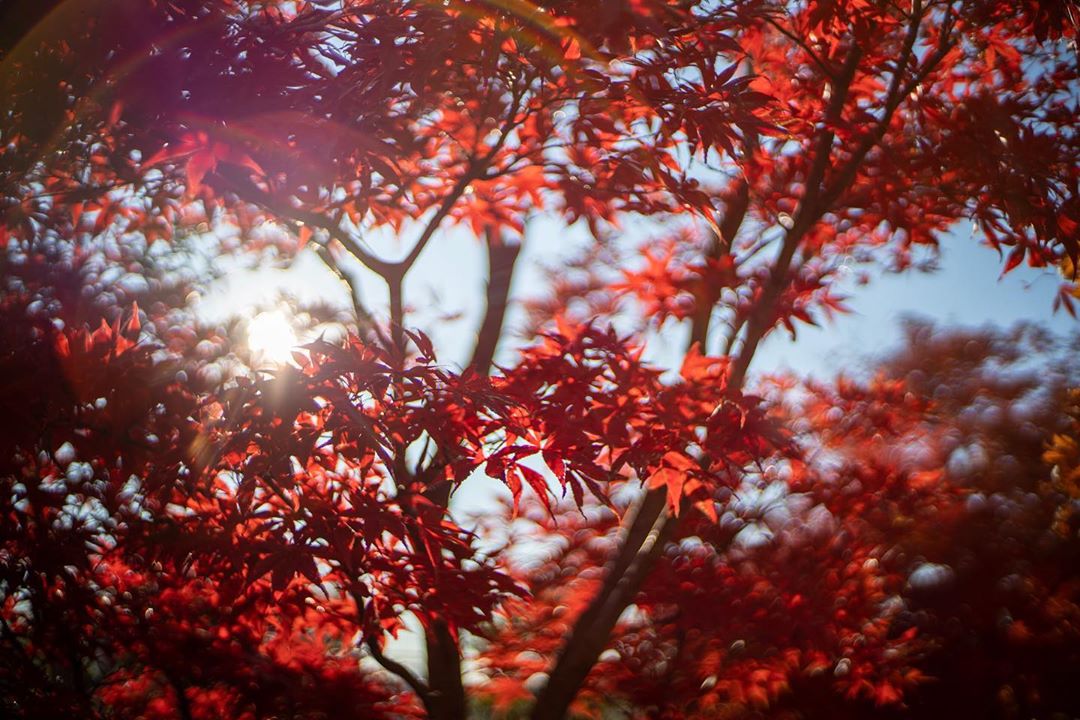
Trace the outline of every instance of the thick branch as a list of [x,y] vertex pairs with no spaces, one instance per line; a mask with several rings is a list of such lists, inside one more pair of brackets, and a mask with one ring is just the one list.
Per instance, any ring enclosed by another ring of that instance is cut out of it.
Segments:
[[834,136],[830,128],[840,116],[861,53],[855,45],[849,54],[843,77],[844,83],[833,96],[827,116],[826,129],[821,138],[806,190],[793,226],[787,233],[783,246],[753,313],[747,322],[747,330],[742,349],[733,366],[732,382],[741,385],[757,346],[771,326],[776,304],[785,286],[792,259],[803,237],[851,184],[866,156],[883,138],[893,117],[903,100],[939,64],[951,47],[950,32],[945,32],[935,53],[926,60],[912,79],[905,83],[903,77],[908,63],[913,56],[923,12],[921,0],[915,1],[900,56],[897,60],[886,96],[881,117],[873,130],[864,138],[827,186],[822,186],[831,155],[830,149]]
[[908,97],[915,89],[940,63],[952,48],[956,41],[952,36],[947,22],[939,44],[934,53],[926,58],[913,77],[906,82],[902,82],[904,71],[913,54],[914,44],[917,38],[918,20],[922,18],[921,4],[915,3],[920,11],[914,15],[901,59],[897,61],[897,66],[892,78],[881,118],[872,131],[865,136],[824,193],[822,202],[832,205],[854,180],[856,174],[863,161],[871,150],[878,145],[885,136],[892,119],[904,98]]
[[790,266],[801,240],[823,214],[824,209],[819,202],[826,171],[830,163],[835,134],[833,129],[839,121],[863,51],[856,43],[849,50],[825,114],[824,122],[815,147],[813,163],[807,177],[806,188],[791,228],[787,232],[779,253],[752,313],[746,323],[746,334],[739,354],[734,361],[729,382],[732,387],[741,387],[759,343],[772,324],[775,306],[788,282]]
[[426,633],[429,679],[433,705],[429,713],[432,720],[464,720],[467,706],[465,692],[462,680],[460,651],[456,640],[443,619],[433,618]]
[[[471,157],[464,172],[428,223],[408,255],[394,267],[392,274],[384,276],[389,286],[393,343],[404,357],[404,310],[402,287],[405,274],[409,271],[440,225],[472,182],[484,176],[488,167],[508,139],[525,89],[515,90],[509,111],[500,129],[499,139],[483,157]],[[436,616],[429,619],[425,632],[431,704],[428,708],[429,716],[437,720],[464,720],[467,705],[461,670],[461,655],[457,640],[444,620]],[[498,300],[492,304],[493,286],[496,295],[501,293],[502,298],[489,355],[484,367],[489,367],[501,329],[513,266],[519,248],[513,248],[513,257],[496,261],[497,251],[489,237],[489,263],[492,269],[489,284],[489,304],[477,350],[484,348],[484,330]],[[449,485],[437,495],[444,508],[449,499]],[[495,272],[496,264],[507,266],[505,271]],[[500,290],[499,283],[505,283],[505,289]]]
[[383,668],[397,676],[407,684],[419,698],[430,714],[433,703],[429,689],[423,681],[418,678],[404,665],[384,655],[375,637],[368,637],[365,642],[371,655]]
[[[639,591],[677,522],[668,510],[666,488],[655,488],[644,494],[625,533],[617,554],[607,568],[603,585],[574,625],[552,668],[548,682],[538,696],[532,715],[533,720],[558,720],[563,717],[607,642],[620,616]],[[741,187],[731,213],[721,226],[721,242],[729,247],[745,215],[746,207],[742,205],[744,193]],[[700,342],[707,340],[708,325]],[[696,341],[692,333],[691,344]]]
[[671,534],[676,523],[670,513],[666,512],[666,491],[653,490],[646,493],[618,554],[610,567],[601,590],[578,619],[551,672],[548,682],[537,698],[531,720],[559,720],[564,717],[570,705],[607,642],[620,616],[636,595]]
[[[557,720],[563,717],[606,643],[619,617],[640,589],[676,521],[666,509],[666,494],[658,489],[646,493],[600,591],[575,625],[552,670],[548,683],[538,696],[533,712],[533,720]],[[862,54],[859,46],[853,45],[840,72],[837,87],[826,111],[825,125],[816,144],[814,162],[808,175],[807,190],[792,230],[788,232],[755,315],[750,318],[747,339],[733,369],[729,387],[741,387],[763,331],[756,330],[755,326],[766,322],[788,278],[787,272],[800,240],[820,215],[816,207],[835,137],[832,129],[839,119]],[[707,339],[707,324],[703,334]]]
[[177,708],[177,712],[180,720],[192,720],[193,717],[190,702],[187,696],[185,685],[181,682],[171,673],[167,673],[166,677],[176,696]]
[[[647,491],[642,498],[615,557],[607,569],[604,582],[596,596],[575,623],[552,668],[548,682],[538,696],[532,715],[532,720],[558,720],[564,717],[570,705],[607,642],[620,616],[639,591],[676,525],[676,520],[668,510],[666,489],[658,488]],[[745,213],[745,209],[721,226],[722,237],[733,237]]]
[[396,275],[386,278],[389,295],[391,342],[400,362],[404,362],[406,343],[404,329],[403,276]]
[[[422,618],[427,654],[427,698],[424,705],[431,720],[464,720],[466,712],[466,699],[462,678],[460,651],[456,639],[445,620],[436,613],[424,613]],[[416,477],[408,471],[403,451],[399,451],[393,463],[393,474],[398,490],[398,499],[404,512],[411,517],[416,517],[413,495]],[[427,553],[422,551],[427,545],[421,526],[415,522],[409,522],[407,529],[413,552],[430,568],[435,586],[439,585],[439,564],[432,556],[429,547]],[[431,558],[431,563],[422,558]]]
[[509,294],[515,265],[521,250],[521,245],[507,243],[498,235],[497,231],[489,229],[487,234],[486,243],[488,254],[488,278],[485,313],[479,329],[476,344],[468,366],[485,375],[490,370],[502,332],[509,299]]
[[[725,209],[723,219],[719,227],[719,234],[714,234],[705,255],[706,263],[717,260],[725,255],[730,253],[749,206],[749,185],[745,178],[738,178],[733,196]],[[706,352],[706,344],[711,324],[712,312],[723,288],[715,287],[705,287],[701,297],[696,298],[696,305],[691,327],[690,344],[697,344],[702,351]]]

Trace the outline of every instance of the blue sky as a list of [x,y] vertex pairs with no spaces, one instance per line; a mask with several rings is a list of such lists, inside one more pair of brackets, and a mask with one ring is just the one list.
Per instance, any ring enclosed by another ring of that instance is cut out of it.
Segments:
[[826,376],[884,353],[899,341],[902,317],[912,315],[926,317],[945,325],[992,325],[1009,326],[1020,321],[1037,322],[1063,334],[1076,332],[1080,324],[1065,311],[1052,312],[1052,303],[1062,280],[1054,269],[1033,269],[1023,265],[1001,278],[1002,262],[996,251],[979,243],[977,239],[954,233],[943,242],[940,270],[932,273],[909,272],[878,277],[870,285],[854,289],[849,305],[854,311],[821,328],[798,328],[798,338],[793,343],[786,334],[777,333],[766,342],[757,363],[757,368],[785,368],[798,372]]
[[[940,268],[933,273],[913,272],[877,275],[869,285],[850,288],[849,313],[817,327],[799,325],[795,341],[783,330],[773,333],[763,345],[753,366],[757,371],[789,370],[799,374],[830,375],[844,368],[854,369],[888,350],[900,337],[900,319],[910,315],[927,317],[941,324],[980,325],[990,323],[1007,326],[1019,321],[1036,321],[1060,333],[1074,333],[1080,325],[1064,311],[1054,313],[1051,306],[1061,280],[1054,269],[1033,269],[1023,265],[1001,278],[1002,261],[996,252],[961,230],[945,238],[942,244]],[[442,232],[422,255],[406,281],[406,302],[414,307],[407,322],[428,332],[434,339],[442,361],[452,365],[467,361],[482,308],[485,260],[483,246],[465,229],[454,228]],[[202,316],[214,320],[231,313],[252,314],[260,303],[268,303],[279,290],[307,299],[328,298],[346,307],[349,300],[344,286],[310,253],[303,253],[288,270],[231,271],[202,304]],[[567,228],[554,221],[541,220],[530,225],[513,290],[514,297],[541,294],[550,283],[539,263],[582,241],[581,228]],[[673,326],[649,341],[648,357],[663,365],[678,365],[688,328]],[[377,315],[386,311],[386,293],[380,279],[358,268],[367,305]],[[408,245],[387,236],[368,238],[370,244],[386,258],[401,254]],[[512,361],[512,349],[501,354],[502,361]]]
[[[1033,269],[1023,265],[1001,278],[1002,261],[996,252],[964,233],[953,233],[943,241],[939,270],[929,273],[879,274],[869,285],[850,287],[850,314],[839,315],[817,328],[799,324],[794,341],[783,329],[770,335],[758,351],[752,370],[758,372],[786,371],[825,378],[841,372],[859,373],[896,346],[901,337],[901,319],[919,315],[944,325],[1011,325],[1022,320],[1040,323],[1063,335],[1075,333],[1080,325],[1064,311],[1054,313],[1051,306],[1061,280],[1054,269]],[[442,232],[424,252],[406,281],[406,302],[416,307],[406,322],[431,334],[442,361],[452,367],[468,360],[482,308],[485,260],[482,246],[467,230],[456,228]],[[306,299],[326,298],[348,307],[346,287],[309,252],[304,252],[289,269],[231,271],[217,289],[206,297],[199,312],[206,318],[215,319],[232,313],[254,316],[281,291]],[[582,240],[582,229],[564,227],[553,221],[542,220],[531,225],[515,279],[514,296],[542,294],[549,282],[539,262]],[[689,328],[671,326],[649,340],[647,358],[664,367],[679,367]],[[502,487],[483,478],[470,478],[456,494],[455,506],[467,510],[481,509]],[[364,297],[370,309],[379,317],[387,305],[385,287],[377,276],[362,271]],[[382,257],[394,257],[410,246],[388,236],[368,239]],[[505,342],[500,361],[513,362],[513,344]]]

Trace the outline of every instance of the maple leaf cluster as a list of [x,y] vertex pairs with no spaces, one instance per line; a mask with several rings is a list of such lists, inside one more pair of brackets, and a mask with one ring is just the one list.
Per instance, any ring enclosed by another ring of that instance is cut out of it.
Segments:
[[[903,706],[923,717],[949,717],[969,707],[988,717],[1021,709],[1037,715],[1072,702],[1066,676],[1078,663],[1076,630],[1077,584],[1069,567],[1078,552],[1074,533],[1060,534],[1070,496],[1064,467],[1072,435],[1068,387],[1075,382],[1076,366],[1067,348],[1029,326],[1012,332],[948,331],[912,324],[905,347],[891,356],[867,379],[808,384],[804,394],[767,393],[773,412],[791,416],[797,436],[738,488],[717,494],[718,523],[699,513],[683,519],[628,614],[624,615],[572,707],[584,716],[617,709],[633,717],[768,716],[814,710],[903,718]],[[533,506],[520,533],[542,546],[513,559],[511,566],[531,591],[528,600],[514,599],[498,614],[482,655],[492,705],[509,712],[525,704],[575,620],[585,613],[618,548],[619,518],[603,507],[556,519]],[[1061,463],[1055,471],[1041,456],[1051,428],[1059,428],[1046,460]],[[1022,438],[1006,414],[1025,414]]]

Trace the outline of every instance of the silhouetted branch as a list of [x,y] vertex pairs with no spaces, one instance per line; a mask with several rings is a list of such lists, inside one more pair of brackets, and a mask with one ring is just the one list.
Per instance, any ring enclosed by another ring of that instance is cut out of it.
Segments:
[[503,329],[513,274],[516,262],[521,250],[521,245],[507,243],[493,230],[489,229],[486,239],[488,258],[488,281],[485,302],[485,313],[479,328],[477,340],[469,366],[481,374],[485,374],[490,370]]

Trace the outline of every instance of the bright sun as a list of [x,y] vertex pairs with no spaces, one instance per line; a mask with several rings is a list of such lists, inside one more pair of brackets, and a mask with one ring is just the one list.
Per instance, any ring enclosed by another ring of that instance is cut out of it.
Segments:
[[253,356],[261,361],[279,365],[289,362],[293,348],[298,345],[298,338],[293,328],[283,312],[279,310],[273,310],[260,313],[249,321],[247,328],[247,344]]

